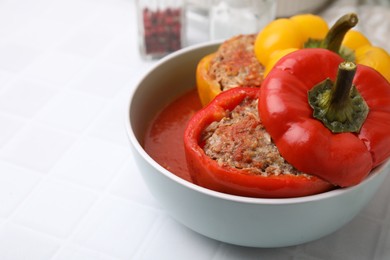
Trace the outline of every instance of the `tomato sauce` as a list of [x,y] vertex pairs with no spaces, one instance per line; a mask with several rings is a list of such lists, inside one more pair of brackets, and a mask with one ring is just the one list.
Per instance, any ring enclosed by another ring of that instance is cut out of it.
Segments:
[[145,135],[144,144],[145,151],[158,163],[165,168],[176,175],[188,181],[192,181],[189,174],[186,163],[183,137],[185,128],[190,118],[202,107],[197,93],[196,88],[190,91],[179,97],[160,111],[152,121]]

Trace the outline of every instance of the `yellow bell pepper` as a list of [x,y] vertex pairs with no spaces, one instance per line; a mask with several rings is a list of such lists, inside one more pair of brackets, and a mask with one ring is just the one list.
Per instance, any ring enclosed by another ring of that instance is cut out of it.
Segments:
[[218,82],[217,82],[209,76],[208,71],[210,67],[210,63],[213,58],[214,58],[215,54],[216,53],[212,53],[208,55],[204,57],[203,57],[197,65],[196,74],[196,81],[198,94],[201,102],[203,106],[207,104],[217,95],[221,92],[221,88]]
[[255,43],[255,54],[257,58],[265,67],[265,77],[279,59],[292,51],[303,48],[326,48],[340,54],[344,59],[372,67],[384,76],[390,83],[390,56],[383,48],[372,46],[370,42],[364,35],[357,31],[351,30],[358,22],[357,14],[351,13],[343,16],[329,29],[326,22],[319,16],[307,14],[294,16],[288,19],[284,18],[275,20],[268,24],[263,30],[258,33]]
[[259,32],[256,39],[254,48],[255,50],[255,54],[260,63],[267,67],[270,57],[275,51],[292,48],[299,49],[303,48],[305,43],[310,39],[323,39],[329,30],[326,21],[319,16],[310,14],[303,14],[294,16],[288,19],[284,18],[277,19],[268,24],[263,30]]
[[380,73],[390,82],[390,55],[382,48],[375,46],[371,45],[370,41],[361,33],[357,31],[351,30],[346,34],[342,43],[342,48],[347,46],[347,50],[352,51],[356,62],[373,68]]
[[365,45],[371,45],[370,41],[360,32],[355,30],[349,30],[344,37],[343,42],[342,40],[342,45],[352,50],[356,50],[356,49]]

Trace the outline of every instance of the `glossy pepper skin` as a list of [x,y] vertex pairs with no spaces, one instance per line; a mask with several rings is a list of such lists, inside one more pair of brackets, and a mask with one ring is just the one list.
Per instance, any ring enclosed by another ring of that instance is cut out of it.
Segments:
[[203,106],[209,103],[216,96],[221,92],[221,88],[218,82],[217,82],[209,76],[208,71],[210,67],[210,63],[214,57],[216,53],[212,53],[208,55],[207,55],[201,59],[197,66],[196,73],[196,78],[198,94],[200,99]]
[[390,85],[383,76],[371,68],[363,65],[357,65],[357,70],[352,82],[369,107],[369,112],[359,132],[333,133],[320,121],[313,117],[313,110],[308,103],[308,92],[314,86],[327,78],[335,80],[338,66],[343,60],[339,55],[324,49],[304,49],[289,54],[282,58],[269,73],[261,88],[259,99],[259,112],[265,127],[277,146],[282,156],[291,164],[299,170],[322,178],[336,185],[347,187],[357,184],[363,180],[373,168],[384,162],[390,155]]
[[[260,63],[265,64],[265,75],[267,75],[277,61],[285,55],[299,49],[310,47],[309,40],[315,40],[320,41],[329,38],[331,42],[339,42],[333,51],[338,52],[342,55],[349,54],[348,59],[357,63],[369,66],[380,72],[390,83],[390,55],[382,48],[372,45],[364,35],[357,31],[349,30],[350,28],[354,27],[357,22],[357,16],[352,13],[340,18],[329,31],[325,21],[321,17],[307,14],[294,16],[289,19],[281,18],[273,21],[266,26],[262,31],[258,33],[255,43],[255,54]],[[327,44],[315,46],[316,47],[328,48]],[[353,22],[347,26],[348,22]],[[356,22],[352,21],[356,18]],[[341,33],[333,33],[337,31]]]
[[329,29],[325,20],[319,16],[310,14],[302,14],[294,16],[290,18],[280,18],[271,22],[258,33],[255,43],[255,54],[259,61],[267,67],[271,60],[271,55],[275,52],[286,49],[295,49],[295,50],[303,48],[305,43],[310,39],[324,39]]
[[264,176],[251,173],[247,171],[225,166],[220,166],[217,162],[206,155],[202,148],[201,139],[202,131],[213,122],[221,120],[226,114],[226,110],[231,110],[242,102],[244,98],[249,97],[255,99],[258,94],[258,88],[238,87],[223,92],[217,96],[214,100],[192,117],[186,128],[184,136],[184,143],[188,169],[194,183],[213,190],[225,193],[242,196],[270,198],[293,197],[304,196],[323,192],[332,189],[334,186],[325,181],[315,176],[301,175],[276,175]]
[[352,51],[355,58],[356,63],[368,66],[373,68],[379,72],[390,82],[390,56],[388,52],[382,48],[377,46],[372,45],[368,39],[360,32],[355,30],[349,30],[346,34],[342,42],[342,46],[346,47],[348,50]]

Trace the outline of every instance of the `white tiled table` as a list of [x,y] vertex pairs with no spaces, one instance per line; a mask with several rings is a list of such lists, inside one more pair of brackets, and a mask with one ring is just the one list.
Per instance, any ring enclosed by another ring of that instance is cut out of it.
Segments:
[[[130,0],[49,0],[29,1],[18,0],[14,1],[0,1],[0,260],[41,259],[111,260],[118,259],[331,259],[390,259],[390,247],[389,178],[372,202],[349,224],[337,232],[320,240],[303,245],[277,249],[265,249],[245,248],[221,243],[204,237],[193,232],[172,220],[145,187],[132,158],[124,126],[124,117],[130,90],[138,79],[153,63],[143,61],[138,54],[134,2]],[[388,19],[390,12],[379,8],[375,9],[383,12],[360,29],[372,33],[373,41],[390,50],[387,37],[390,31],[389,23],[367,30],[373,24]],[[333,7],[323,13],[329,21],[352,7],[343,5]],[[203,41],[202,35],[195,31],[190,31],[191,42]]]

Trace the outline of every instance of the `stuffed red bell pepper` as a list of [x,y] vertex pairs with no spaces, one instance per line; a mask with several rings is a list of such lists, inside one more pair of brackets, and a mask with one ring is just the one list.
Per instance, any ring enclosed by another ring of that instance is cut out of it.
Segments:
[[390,155],[390,83],[376,71],[369,67],[346,62],[333,52],[323,49],[306,49],[297,51],[286,56],[279,61],[271,71],[264,82],[260,91],[258,107],[264,125],[283,157],[290,163],[299,170],[319,177],[341,187],[346,187],[354,185],[362,181],[372,169],[386,160]]
[[264,128],[258,114],[258,88],[238,87],[226,91],[220,94],[208,105],[194,115],[187,125],[184,136],[184,142],[188,168],[194,182],[199,185],[214,190],[231,194],[253,197],[296,197],[320,193],[332,189],[334,186],[318,177],[309,175],[299,171],[285,161],[280,155],[277,148]]

